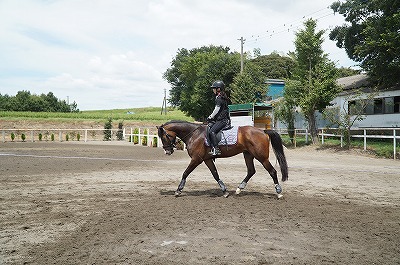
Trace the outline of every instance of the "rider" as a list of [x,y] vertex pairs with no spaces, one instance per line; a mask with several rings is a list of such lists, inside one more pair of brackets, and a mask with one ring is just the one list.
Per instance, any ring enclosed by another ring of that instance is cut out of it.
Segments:
[[229,100],[225,92],[225,86],[223,81],[217,80],[211,86],[213,92],[216,96],[215,101],[215,107],[213,111],[207,119],[209,128],[210,143],[212,147],[210,154],[214,156],[222,154],[218,146],[218,141],[217,136],[218,132],[225,128],[230,127],[231,123],[228,105]]

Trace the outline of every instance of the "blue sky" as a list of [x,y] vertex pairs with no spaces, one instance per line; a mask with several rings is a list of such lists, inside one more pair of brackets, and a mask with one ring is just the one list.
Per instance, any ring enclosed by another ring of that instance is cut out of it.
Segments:
[[[345,22],[339,14],[334,15],[328,7],[334,1],[320,0],[247,0],[94,0],[0,0],[0,94],[14,95],[21,90],[28,90],[34,94],[53,92],[58,98],[77,102],[80,110],[89,110],[157,106],[161,107],[165,89],[169,90],[169,85],[162,77],[180,47],[190,49],[210,44],[228,46],[233,51],[240,51],[240,36],[245,38],[244,51],[252,52],[254,48],[260,48],[262,54],[269,54],[274,51],[284,54],[294,50],[294,33],[303,27],[304,20],[311,17],[318,20],[318,28],[328,30]],[[348,59],[344,50],[337,48],[326,33],[323,48],[337,65],[346,67],[355,66],[354,62]]]

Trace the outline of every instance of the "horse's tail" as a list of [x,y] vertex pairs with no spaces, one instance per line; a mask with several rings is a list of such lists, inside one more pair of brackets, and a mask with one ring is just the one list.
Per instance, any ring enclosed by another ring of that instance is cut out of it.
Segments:
[[276,131],[270,130],[264,130],[264,131],[269,137],[276,157],[280,166],[282,175],[282,181],[286,181],[288,178],[288,167],[286,159],[284,152],[282,140],[280,136]]

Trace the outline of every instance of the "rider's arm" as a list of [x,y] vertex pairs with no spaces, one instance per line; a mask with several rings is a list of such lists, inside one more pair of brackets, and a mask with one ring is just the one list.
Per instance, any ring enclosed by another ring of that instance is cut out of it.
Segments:
[[214,119],[214,118],[218,113],[220,109],[220,106],[218,105],[216,105],[213,111],[208,118],[209,119]]

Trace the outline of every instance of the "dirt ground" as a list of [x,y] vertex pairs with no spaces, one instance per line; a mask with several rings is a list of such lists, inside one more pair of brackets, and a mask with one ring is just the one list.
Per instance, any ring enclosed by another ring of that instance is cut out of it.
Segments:
[[[0,264],[400,264],[400,161],[381,159],[344,152],[337,152],[309,147],[286,151],[289,168],[289,181],[282,183],[284,198],[276,199],[272,180],[260,164],[256,163],[257,173],[239,196],[233,192],[246,174],[242,155],[227,159],[217,159],[216,163],[221,177],[232,194],[226,199],[204,164],[200,165],[189,177],[182,197],[176,198],[173,194],[189,161],[186,151],[177,151],[171,156],[165,156],[162,149],[138,146],[123,142],[91,142],[87,143],[69,142],[16,142],[0,143]],[[271,156],[271,161],[279,171],[275,158]]]

